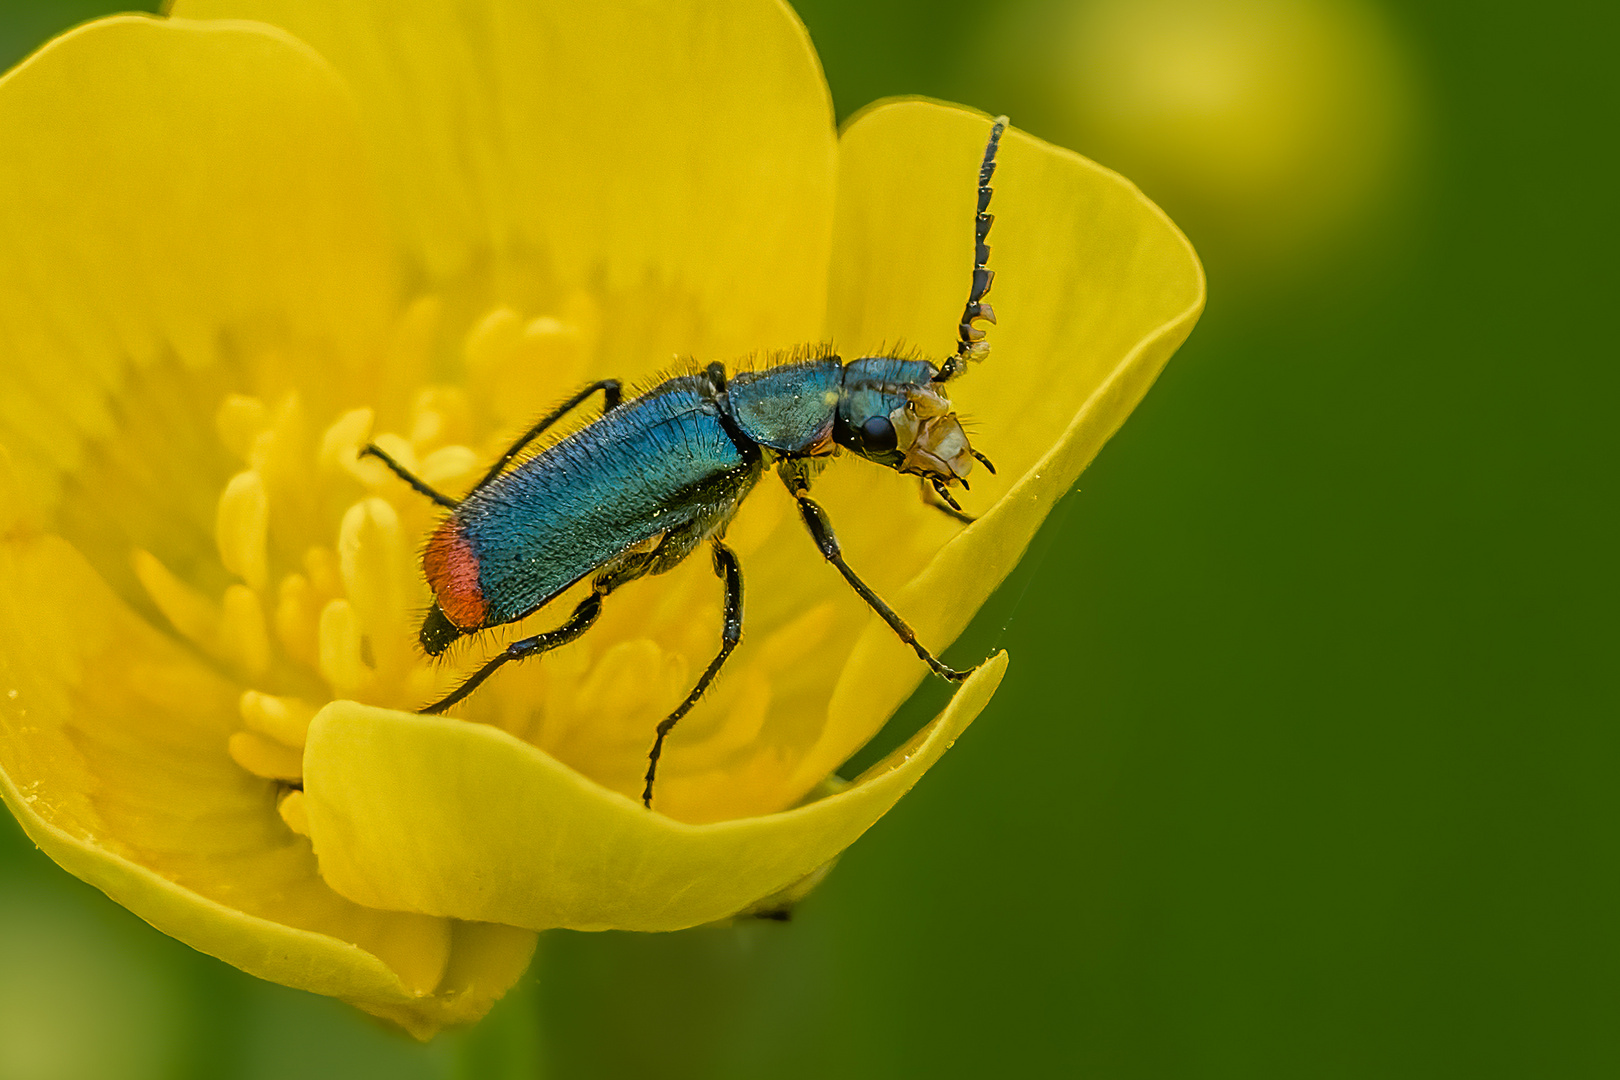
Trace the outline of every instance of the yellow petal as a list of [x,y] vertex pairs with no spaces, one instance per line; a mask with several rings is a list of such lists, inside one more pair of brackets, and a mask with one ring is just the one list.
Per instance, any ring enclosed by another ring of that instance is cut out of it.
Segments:
[[[304,379],[328,389],[368,359],[394,304],[393,265],[349,96],[329,67],[306,46],[269,27],[169,21],[129,15],[93,23],[58,38],[0,80],[0,349],[7,375],[0,383],[0,439],[10,447],[22,485],[130,597],[137,591],[126,562],[130,547],[148,549],[168,566],[185,567],[212,555],[215,503],[224,478],[238,469],[212,420],[229,385],[261,393]],[[259,368],[256,363],[271,340],[284,350],[279,366]]]
[[672,352],[716,358],[814,340],[824,311],[834,163],[831,102],[807,33],[786,4],[773,0],[577,5],[561,0],[487,0],[450,4],[435,0],[178,0],[177,16],[255,18],[287,29],[327,57],[354,86],[390,193],[399,231],[427,279],[435,284],[485,273],[490,279],[486,301],[551,315],[550,301],[574,288],[602,289],[605,373],[633,378],[670,363]]
[[514,981],[533,948],[532,934],[472,932],[468,956],[457,953],[466,930],[440,919],[363,909],[332,893],[320,878],[309,846],[274,813],[277,784],[250,776],[226,751],[255,753],[275,744],[245,748],[231,744],[239,692],[124,606],[77,553],[55,536],[0,542],[0,795],[31,837],[51,858],[164,932],[262,978],[349,1000],[425,1035],[440,1024],[476,1019]]
[[966,681],[945,711],[906,746],[840,793],[775,815],[703,825],[679,823],[593,783],[539,750],[491,726],[386,710],[343,701],[331,703],[312,721],[305,757],[305,809],[324,878],[339,892],[363,904],[535,928],[673,930],[728,917],[805,879],[859,837],[920,778],[982,709],[1006,670],[1006,654],[999,654]]
[[[981,519],[964,529],[919,502],[913,480],[874,470],[830,470],[820,489],[852,565],[880,567],[873,584],[937,648],[954,639],[1019,559],[1042,520],[1138,402],[1202,313],[1205,294],[1203,271],[1184,235],[1126,179],[1079,156],[1010,128],[1002,140],[993,187],[990,267],[996,272],[992,296],[999,323],[988,328],[992,354],[949,386],[956,410],[973,419],[973,443],[997,462],[998,476],[976,471],[964,504]],[[877,105],[851,121],[840,143],[840,193],[828,332],[851,353],[904,339],[937,359],[952,352],[972,266],[974,181],[990,124],[981,114],[928,101],[904,100]],[[801,762],[790,789],[804,791],[867,741],[925,674],[887,627],[867,618],[867,628],[841,672],[819,743]],[[880,514],[871,508],[888,491]]]

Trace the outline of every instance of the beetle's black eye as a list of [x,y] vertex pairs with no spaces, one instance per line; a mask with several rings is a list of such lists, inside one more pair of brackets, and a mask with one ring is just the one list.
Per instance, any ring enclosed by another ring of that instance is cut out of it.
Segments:
[[897,436],[893,425],[887,417],[879,415],[868,418],[862,425],[860,431],[863,450],[870,452],[884,453],[894,450],[897,444]]

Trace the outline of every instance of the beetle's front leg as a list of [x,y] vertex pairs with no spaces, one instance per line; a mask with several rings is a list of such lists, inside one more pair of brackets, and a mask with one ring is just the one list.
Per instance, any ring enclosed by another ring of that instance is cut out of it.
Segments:
[[681,705],[658,725],[654,744],[650,752],[643,798],[644,804],[650,809],[655,775],[665,738],[680,719],[686,715],[712,682],[740,640],[742,625],[742,581],[739,563],[733,551],[716,538],[713,542],[715,573],[723,579],[725,592],[723,633],[720,650]]
[[977,521],[976,517],[965,512],[958,506],[953,508],[936,495],[930,487],[928,480],[920,478],[920,485],[921,497],[924,504],[963,524],[971,524]]
[[972,670],[958,670],[945,665],[923,646],[907,623],[855,574],[843,557],[837,540],[825,511],[807,495],[808,481],[796,470],[780,468],[780,474],[798,502],[802,517],[824,558],[835,566],[855,591],[936,674],[955,682],[965,680]]

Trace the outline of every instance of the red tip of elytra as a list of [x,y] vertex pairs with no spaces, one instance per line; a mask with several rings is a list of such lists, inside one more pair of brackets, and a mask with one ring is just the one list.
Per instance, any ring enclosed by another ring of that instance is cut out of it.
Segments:
[[485,625],[488,609],[479,584],[479,565],[476,553],[453,517],[443,522],[429,540],[423,554],[423,570],[442,610],[452,623],[465,630],[479,629]]

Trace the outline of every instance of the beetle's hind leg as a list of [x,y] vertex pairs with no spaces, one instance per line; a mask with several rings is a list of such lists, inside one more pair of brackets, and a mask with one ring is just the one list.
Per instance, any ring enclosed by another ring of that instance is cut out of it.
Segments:
[[359,457],[375,457],[416,491],[439,505],[448,509],[455,509],[460,501],[439,492],[407,470],[373,442],[364,447],[359,453]]
[[581,601],[567,621],[555,629],[513,642],[491,659],[446,697],[418,711],[428,714],[441,713],[463,700],[506,663],[540,655],[572,642],[588,630],[599,617],[603,598],[618,588],[649,573],[656,573],[671,557],[670,552],[684,534],[669,534],[651,551],[632,552],[605,568],[593,581],[591,594]]
[[509,662],[528,658],[554,649],[573,641],[586,631],[599,617],[604,593],[598,589],[582,600],[568,620],[556,629],[513,642],[486,663],[451,693],[439,701],[422,708],[420,712],[427,714],[441,713],[462,701],[497,670]]
[[603,379],[586,386],[536,423],[515,441],[511,447],[492,465],[473,490],[482,488],[494,480],[519,453],[554,424],[596,392],[603,391],[603,414],[609,412],[618,406],[622,399],[622,383],[616,379]]
[[650,752],[643,802],[650,810],[656,770],[665,739],[679,720],[687,714],[710,685],[740,640],[742,625],[742,581],[740,565],[734,552],[717,538],[713,543],[715,573],[723,580],[725,591],[723,632],[720,651],[705,670],[692,690],[678,707],[658,725],[654,744]]

